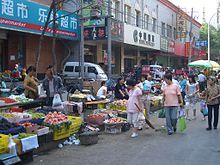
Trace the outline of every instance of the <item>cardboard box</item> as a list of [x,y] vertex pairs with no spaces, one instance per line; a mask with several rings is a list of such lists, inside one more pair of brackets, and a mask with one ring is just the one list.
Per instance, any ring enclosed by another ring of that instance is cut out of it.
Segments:
[[37,134],[37,131],[39,126],[37,125],[35,126],[26,128],[26,133],[33,134]]
[[45,127],[41,128],[42,127],[38,126],[37,135],[40,136],[44,135],[49,133],[49,127]]

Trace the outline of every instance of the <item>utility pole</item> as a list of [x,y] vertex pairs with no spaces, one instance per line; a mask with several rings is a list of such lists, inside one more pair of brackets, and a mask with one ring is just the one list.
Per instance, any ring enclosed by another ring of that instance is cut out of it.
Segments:
[[111,53],[112,46],[111,39],[112,41],[111,36],[111,21],[112,23],[111,18],[111,0],[108,0],[108,12],[107,23],[107,27],[108,31],[107,29],[108,33],[107,31],[108,35],[108,55],[107,53],[108,57],[107,55],[108,69],[108,78],[111,78],[112,74],[112,54],[111,56],[112,51]]
[[[81,31],[80,33],[81,37],[79,38],[81,38],[80,45],[80,58],[79,62],[80,60],[79,67],[80,65],[80,70],[79,74],[80,72],[80,77],[83,79],[85,75],[84,74],[84,26],[83,22],[84,24],[83,15],[83,10],[81,10],[81,16],[80,27]],[[83,9],[83,0],[81,0],[81,9]]]
[[56,0],[53,0],[53,5],[54,3],[53,10],[53,18],[52,16],[53,20],[53,33],[52,46],[52,50],[53,62],[53,66],[55,74],[57,73],[57,64],[56,49],[56,28],[57,30],[56,20],[57,6],[54,4],[56,4]]
[[189,42],[188,55],[188,65],[191,61],[191,46],[192,32],[192,28],[193,14],[193,7],[191,10],[191,14],[190,25],[189,38]]

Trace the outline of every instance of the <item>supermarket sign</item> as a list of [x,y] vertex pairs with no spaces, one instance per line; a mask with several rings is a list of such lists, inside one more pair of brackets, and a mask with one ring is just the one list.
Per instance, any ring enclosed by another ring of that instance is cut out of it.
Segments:
[[[49,7],[35,3],[25,0],[0,0],[0,28],[31,33],[37,34],[41,34],[44,28],[45,22],[46,24],[47,16],[49,11]],[[70,13],[60,10],[56,13],[56,18],[60,18],[56,20],[56,36],[62,38],[74,40],[79,40],[80,33],[79,32],[79,24],[80,24],[78,16],[77,16],[73,14],[66,16],[66,15]],[[52,27],[53,25],[53,21],[51,21],[53,17],[53,13],[51,13],[50,20],[51,22],[46,30],[46,31],[45,35],[49,36],[53,36],[53,31]]]

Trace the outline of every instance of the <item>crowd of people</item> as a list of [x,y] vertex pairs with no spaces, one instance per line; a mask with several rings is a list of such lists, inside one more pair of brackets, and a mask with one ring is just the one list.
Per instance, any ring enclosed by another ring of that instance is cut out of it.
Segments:
[[[219,107],[220,88],[219,84],[220,80],[220,76],[213,72],[211,76],[207,76],[205,71],[201,72],[197,75],[184,73],[177,76],[171,71],[167,70],[164,75],[160,83],[162,84],[160,91],[163,97],[163,107],[166,113],[166,123],[168,135],[175,133],[177,129],[178,109],[185,109],[187,120],[195,120],[197,116],[197,106],[200,102],[200,111],[202,112],[203,120],[206,120],[206,116],[208,116],[208,125],[207,130],[217,129],[218,125]],[[150,121],[150,110],[151,98],[150,94],[155,92],[157,90],[154,86],[154,82],[151,75],[147,75],[137,79],[133,78],[118,78],[113,93],[108,92],[113,88],[109,89],[108,82],[103,81],[100,88],[97,93],[96,99],[104,99],[109,98],[119,100],[124,99],[128,99],[127,112],[127,120],[133,127],[133,129],[131,137],[138,137],[138,130],[144,128],[140,123],[140,114],[142,115],[144,110],[145,118]],[[52,105],[52,101],[55,94],[59,93],[59,91],[63,86],[61,78],[58,76],[54,75],[53,68],[52,66],[48,66],[45,71],[46,75],[43,81],[43,87],[46,92],[46,97],[47,105]],[[36,99],[38,96],[38,86],[39,82],[36,78],[36,69],[34,66],[30,66],[27,70],[27,75],[24,81],[25,97]],[[214,122],[212,125],[213,112],[214,110]]]

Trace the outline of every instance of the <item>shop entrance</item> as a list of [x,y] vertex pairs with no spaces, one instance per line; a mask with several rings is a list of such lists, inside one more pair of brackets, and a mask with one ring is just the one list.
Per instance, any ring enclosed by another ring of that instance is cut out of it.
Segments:
[[7,66],[6,64],[7,62],[6,55],[6,43],[5,42],[7,41],[3,40],[0,39],[0,72],[2,72],[7,69],[6,65]]

